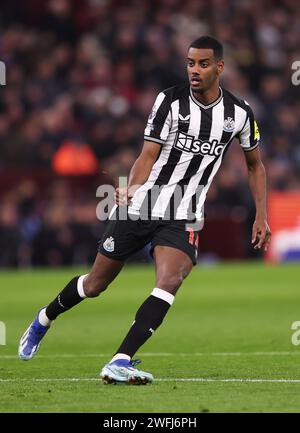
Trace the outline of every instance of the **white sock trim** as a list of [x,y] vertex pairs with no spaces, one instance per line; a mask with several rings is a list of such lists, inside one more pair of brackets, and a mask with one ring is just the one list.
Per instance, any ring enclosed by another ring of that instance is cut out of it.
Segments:
[[85,275],[80,276],[77,283],[77,290],[80,297],[84,299],[85,298],[87,297],[84,291],[83,284],[84,278],[89,274],[85,274]]
[[171,305],[173,304],[175,297],[170,293],[166,291],[159,288],[154,288],[150,295],[152,295],[165,301]]
[[43,326],[49,327],[51,325],[52,321],[47,317],[46,312],[46,308],[43,308],[40,312],[38,318],[39,323]]
[[131,359],[132,358],[128,355],[120,353],[117,353],[112,359],[110,362],[113,362],[120,359],[124,359],[130,361]]

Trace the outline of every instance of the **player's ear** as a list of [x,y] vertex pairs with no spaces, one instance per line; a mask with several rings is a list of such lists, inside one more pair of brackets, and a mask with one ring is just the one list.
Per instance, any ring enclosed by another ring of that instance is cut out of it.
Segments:
[[217,66],[218,72],[220,75],[223,71],[224,67],[224,60],[219,60],[217,62]]

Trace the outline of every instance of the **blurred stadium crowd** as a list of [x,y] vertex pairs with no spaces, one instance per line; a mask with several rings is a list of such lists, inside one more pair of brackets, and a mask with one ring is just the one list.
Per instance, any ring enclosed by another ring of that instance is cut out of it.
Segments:
[[[15,266],[78,264],[92,261],[102,228],[95,215],[97,183],[116,181],[117,176],[128,174],[142,144],[143,130],[157,92],[185,80],[186,50],[191,41],[203,34],[213,35],[225,45],[225,70],[222,81],[224,87],[249,102],[256,114],[262,137],[261,149],[268,176],[269,188],[283,190],[300,188],[300,109],[299,86],[293,86],[291,80],[293,62],[300,59],[300,0],[263,0],[255,2],[248,0],[138,0],[134,1],[102,0],[2,0],[0,22],[0,58],[7,67],[7,84],[0,87],[0,266]],[[244,218],[247,232],[254,210],[247,182],[247,172],[238,143],[233,142],[222,169],[212,185],[206,208],[208,218],[223,215]],[[74,188],[74,177],[90,180]]]

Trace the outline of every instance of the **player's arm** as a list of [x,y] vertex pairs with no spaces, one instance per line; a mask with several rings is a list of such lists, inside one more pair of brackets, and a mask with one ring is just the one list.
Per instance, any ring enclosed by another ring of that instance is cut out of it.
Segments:
[[248,176],[250,188],[256,205],[256,217],[253,225],[252,234],[252,244],[254,244],[254,249],[258,249],[263,248],[267,251],[271,236],[271,232],[267,220],[267,209],[266,198],[267,194],[266,189],[266,175],[264,166],[261,160],[260,153],[258,146],[260,141],[260,134],[258,126],[251,108],[245,101],[247,114],[244,126],[239,135],[240,144],[243,149],[248,169]]
[[161,145],[155,142],[145,140],[142,150],[139,156],[132,167],[129,176],[128,188],[117,188],[116,191],[115,198],[116,204],[127,204],[128,199],[132,198],[136,190],[147,181],[148,177],[161,149]]
[[120,188],[116,190],[115,199],[117,204],[127,204],[133,196],[136,190],[147,181],[153,166],[158,156],[162,146],[163,146],[168,136],[172,120],[172,117],[170,107],[170,99],[165,92],[160,92],[155,101],[148,119],[146,127],[144,131],[144,144],[141,152],[130,171],[128,188]]
[[267,250],[271,237],[271,232],[267,220],[267,206],[266,199],[267,201],[266,182],[266,172],[260,156],[260,152],[258,147],[256,147],[252,150],[244,152],[245,157],[248,170],[248,176],[249,184],[256,206],[256,216],[252,231],[252,242],[254,244],[254,249],[258,249],[263,248]]

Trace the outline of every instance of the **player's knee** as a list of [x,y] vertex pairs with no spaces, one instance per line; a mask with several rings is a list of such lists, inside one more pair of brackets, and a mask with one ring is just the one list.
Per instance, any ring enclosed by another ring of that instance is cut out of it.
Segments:
[[92,277],[89,275],[85,280],[83,286],[85,295],[92,298],[95,297],[99,296],[103,291],[105,291],[108,286],[107,282],[106,284],[102,279],[96,279]]
[[156,284],[157,287],[167,291],[172,294],[175,295],[177,291],[183,282],[184,276],[182,273],[177,273],[179,274],[174,274],[170,276],[166,275],[158,278]]

